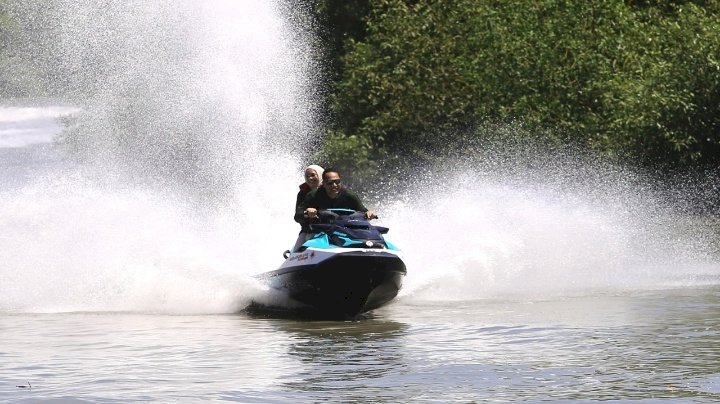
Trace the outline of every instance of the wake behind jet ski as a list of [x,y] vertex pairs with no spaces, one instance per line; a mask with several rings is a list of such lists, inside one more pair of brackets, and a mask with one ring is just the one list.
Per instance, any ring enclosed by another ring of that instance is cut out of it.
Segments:
[[326,318],[349,319],[387,304],[399,293],[406,270],[400,250],[383,236],[389,228],[371,225],[363,213],[345,209],[331,209],[317,212],[319,220],[309,225],[315,235],[297,250],[286,255],[286,261],[276,270],[261,274],[257,277],[269,286],[269,294],[260,301],[254,301],[249,309],[300,314],[306,316]]

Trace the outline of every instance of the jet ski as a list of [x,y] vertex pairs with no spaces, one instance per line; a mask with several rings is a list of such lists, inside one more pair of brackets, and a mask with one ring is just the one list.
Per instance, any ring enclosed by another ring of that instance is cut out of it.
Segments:
[[400,250],[383,236],[389,229],[385,227],[371,225],[363,213],[345,209],[318,210],[318,221],[309,225],[315,234],[296,251],[284,253],[285,261],[278,269],[258,275],[257,278],[268,286],[269,292],[263,299],[254,300],[249,309],[254,312],[279,312],[287,314],[334,319],[352,319],[362,314],[386,305],[397,296],[407,271]]

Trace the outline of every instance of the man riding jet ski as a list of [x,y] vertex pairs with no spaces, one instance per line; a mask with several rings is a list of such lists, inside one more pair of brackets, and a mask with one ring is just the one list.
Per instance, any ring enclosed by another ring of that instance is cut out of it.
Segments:
[[322,186],[311,192],[306,196],[304,201],[299,206],[295,215],[295,221],[300,223],[317,218],[317,210],[338,209],[348,209],[365,213],[367,219],[375,218],[375,213],[367,209],[362,203],[357,195],[343,186],[339,171],[334,168],[328,168],[323,172],[322,177],[323,181]]
[[406,272],[400,251],[382,235],[388,232],[388,228],[371,225],[368,220],[375,217],[375,213],[366,209],[355,194],[341,187],[340,176],[336,169],[326,169],[323,178],[323,186],[309,194],[294,216],[296,220],[309,220],[313,236],[296,251],[286,254],[286,260],[277,270],[265,273],[259,276],[271,289],[275,298],[262,302],[254,302],[252,308],[268,311],[282,311],[317,317],[347,319],[385,305],[397,295]]

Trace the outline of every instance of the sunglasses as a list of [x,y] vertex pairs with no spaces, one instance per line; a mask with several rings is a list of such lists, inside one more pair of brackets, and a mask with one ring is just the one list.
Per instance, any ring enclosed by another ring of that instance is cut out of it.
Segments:
[[341,184],[341,180],[339,179],[332,179],[334,180],[330,180],[324,181],[324,184],[329,186],[332,185],[339,185]]

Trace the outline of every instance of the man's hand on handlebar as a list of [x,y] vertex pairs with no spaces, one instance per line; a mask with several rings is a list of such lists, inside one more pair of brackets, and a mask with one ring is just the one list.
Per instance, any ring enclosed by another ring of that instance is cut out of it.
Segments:
[[[320,211],[315,208],[307,208],[304,212],[305,217],[309,219],[313,219],[320,218],[321,213],[326,216],[331,214],[334,218],[338,215],[331,211]],[[368,210],[370,211],[363,212],[365,219],[369,220],[378,218],[374,211]],[[356,213],[361,213],[360,211]]]

